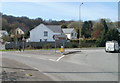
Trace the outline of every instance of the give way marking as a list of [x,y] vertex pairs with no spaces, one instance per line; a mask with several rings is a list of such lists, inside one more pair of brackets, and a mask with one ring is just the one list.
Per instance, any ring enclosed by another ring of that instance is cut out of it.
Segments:
[[58,60],[49,59],[49,60],[58,62],[59,61],[64,57],[66,56],[64,55],[62,55],[62,56],[57,59]]

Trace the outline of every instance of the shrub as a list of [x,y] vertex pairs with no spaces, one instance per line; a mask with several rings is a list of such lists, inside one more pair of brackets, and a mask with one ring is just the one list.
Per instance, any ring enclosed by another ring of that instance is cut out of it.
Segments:
[[71,45],[70,43],[68,47],[71,48],[78,48],[78,43],[71,43]]
[[[96,39],[91,39],[90,37],[89,39],[81,39],[81,41],[80,41],[81,45],[80,45],[81,47],[93,47],[94,46],[94,47],[96,46]],[[71,40],[71,43],[73,43],[73,46],[72,46],[72,44],[70,45],[70,47],[74,47],[75,46],[75,47],[79,47],[78,43],[79,44],[79,40]],[[76,46],[75,46],[76,45]]]
[[52,48],[52,44],[46,44],[42,47],[47,49],[49,48]]

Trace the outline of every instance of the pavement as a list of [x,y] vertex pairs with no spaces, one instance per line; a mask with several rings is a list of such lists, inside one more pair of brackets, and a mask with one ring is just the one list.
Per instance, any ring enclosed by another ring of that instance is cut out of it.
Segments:
[[[17,51],[2,52],[3,64],[3,69],[5,69],[5,71],[9,73],[8,70],[10,69],[7,67],[12,67],[11,71],[18,72],[24,71],[24,73],[18,74],[20,75],[19,78],[21,75],[25,78],[23,79],[21,78],[15,79],[18,80],[30,80],[31,76],[28,75],[31,74],[36,77],[32,79],[35,80],[37,80],[42,81],[40,80],[48,81],[52,80],[57,81],[118,81],[118,53],[106,53],[104,49],[105,48],[88,48],[84,49],[66,49],[66,53],[69,53],[65,55],[60,54],[59,50],[56,51],[56,54],[54,50],[34,50],[21,52]],[[43,78],[45,79],[37,79],[37,74],[43,75]],[[37,70],[39,71],[31,71],[31,72],[28,70],[29,71],[24,70],[25,69],[27,69]],[[13,68],[23,68],[23,71],[20,69],[16,70]],[[13,63],[17,63],[16,64],[12,65]],[[28,77],[28,79],[26,77],[27,75]],[[44,76],[45,74],[45,78]],[[6,78],[5,80],[7,80]],[[20,64],[22,65],[19,65]],[[24,67],[25,65],[25,68]],[[25,74],[25,77],[24,76]]]

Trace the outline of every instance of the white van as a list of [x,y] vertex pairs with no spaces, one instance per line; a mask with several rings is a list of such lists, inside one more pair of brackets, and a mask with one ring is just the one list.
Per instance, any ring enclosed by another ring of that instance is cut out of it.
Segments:
[[107,41],[105,47],[105,51],[108,52],[119,52],[119,46],[117,41]]

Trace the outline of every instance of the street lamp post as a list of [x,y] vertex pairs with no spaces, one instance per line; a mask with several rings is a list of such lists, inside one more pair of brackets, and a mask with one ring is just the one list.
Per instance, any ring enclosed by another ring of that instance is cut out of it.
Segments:
[[79,6],[79,47],[80,49],[81,41],[80,42],[81,34],[81,27],[80,29],[81,23],[80,24],[81,20],[81,7],[83,4],[82,2]]

